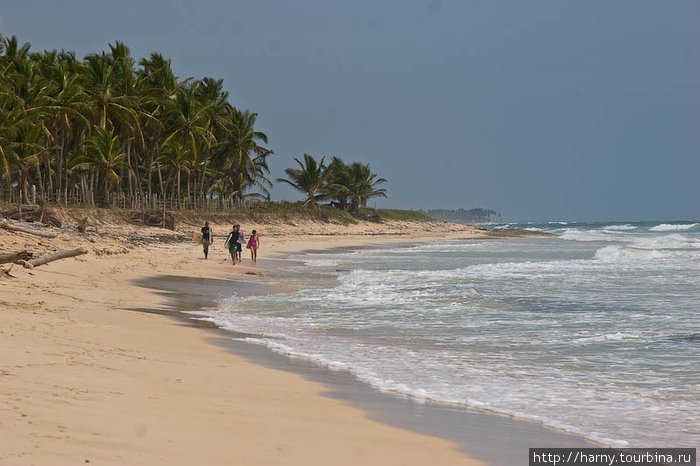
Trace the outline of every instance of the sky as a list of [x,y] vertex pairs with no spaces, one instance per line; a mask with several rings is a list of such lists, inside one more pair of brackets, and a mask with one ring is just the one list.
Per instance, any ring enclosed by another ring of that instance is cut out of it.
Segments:
[[[258,113],[258,129],[269,136],[271,180],[282,176],[303,154],[369,163],[373,171],[387,180],[388,199],[371,200],[369,206],[410,209],[486,207],[498,211],[506,221],[663,220],[700,219],[700,2],[693,0],[549,0],[355,0],[351,1],[309,0],[192,1],[160,0],[105,2],[86,0],[37,1],[4,0],[0,5],[0,33],[32,44],[32,50],[59,49],[75,51],[79,57],[108,49],[109,42],[124,41],[138,60],[156,51],[171,59],[178,77],[223,77],[232,105]],[[272,191],[274,200],[298,200],[303,196],[277,182]]]

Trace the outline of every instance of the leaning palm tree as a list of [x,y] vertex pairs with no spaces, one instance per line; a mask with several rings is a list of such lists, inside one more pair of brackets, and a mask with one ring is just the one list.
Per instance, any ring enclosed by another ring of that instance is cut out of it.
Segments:
[[95,133],[86,141],[84,153],[76,156],[72,159],[72,169],[84,170],[93,173],[97,176],[102,189],[102,194],[101,205],[107,207],[110,205],[109,198],[110,187],[120,179],[118,171],[124,169],[128,169],[128,164],[126,158],[126,154],[123,150],[118,137],[112,129],[104,129],[100,127],[94,127]]
[[277,178],[278,182],[286,183],[308,196],[304,202],[305,207],[315,205],[320,200],[327,196],[320,192],[325,181],[326,174],[325,157],[321,159],[320,163],[315,160],[314,157],[308,154],[304,154],[304,163],[296,158],[294,159],[300,168],[289,168],[285,169],[288,179],[282,178]]

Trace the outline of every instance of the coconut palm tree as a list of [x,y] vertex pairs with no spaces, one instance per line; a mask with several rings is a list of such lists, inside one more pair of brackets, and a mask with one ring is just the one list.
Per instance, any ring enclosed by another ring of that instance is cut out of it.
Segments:
[[129,168],[126,159],[126,154],[123,149],[118,137],[112,129],[106,129],[99,127],[95,127],[93,135],[86,141],[84,153],[76,156],[72,159],[72,169],[85,170],[89,173],[95,174],[102,189],[102,197],[99,204],[106,207],[110,206],[109,194],[112,184],[118,182],[120,178],[118,172],[122,169]]
[[[226,193],[241,202],[252,196],[269,197],[269,187],[267,158],[274,153],[267,146],[267,136],[256,128],[257,113],[237,110],[231,103],[220,79],[205,78],[200,81],[176,78],[169,61],[157,52],[140,61],[137,69],[128,47],[120,41],[110,45],[107,52],[93,53],[78,61],[73,53],[55,50],[32,54],[29,45],[0,35],[0,181],[4,187],[18,182],[26,196],[27,187],[36,184],[42,192],[55,193],[57,202],[68,197],[69,179],[75,188],[79,183],[85,197],[93,203],[96,190],[102,196],[101,203],[107,204],[106,190],[115,189],[133,196],[148,192],[149,198],[159,190],[152,183],[153,174],[157,172],[161,194],[181,195],[186,191],[191,198],[205,197],[210,186],[226,187]],[[173,163],[180,166],[179,173],[187,176],[178,188]],[[176,163],[166,157],[175,155],[179,158]],[[28,124],[36,128],[29,132]]]
[[349,182],[348,186],[349,204],[349,209],[352,214],[356,215],[360,207],[365,207],[369,199],[376,197],[387,197],[385,189],[376,187],[388,181],[384,178],[378,178],[376,174],[372,173],[368,164],[362,164],[357,161],[348,166],[348,172]]
[[9,169],[17,171],[20,190],[25,201],[29,199],[29,188],[31,175],[32,171],[38,169],[42,158],[48,151],[44,139],[44,133],[41,127],[37,126],[30,119],[24,119],[14,125],[13,131],[13,135],[4,153],[9,162]]
[[[149,198],[153,195],[152,172],[157,171],[159,180],[163,180],[160,170],[160,164],[156,163],[166,132],[164,117],[166,109],[174,98],[176,90],[185,84],[187,80],[179,83],[173,72],[171,60],[164,58],[160,53],[152,53],[149,58],[142,59],[139,63],[141,67],[137,72],[141,98],[144,139],[147,150],[143,161],[146,177],[146,187]],[[161,194],[163,194],[163,187],[161,182]]]
[[324,163],[325,157],[318,162],[309,154],[303,154],[304,161],[303,162],[296,158],[294,159],[300,168],[288,168],[284,170],[288,178],[278,178],[277,181],[288,184],[306,195],[306,200],[303,202],[305,207],[316,205],[318,201],[325,198],[327,195],[321,192],[326,179],[326,167]]
[[351,181],[350,179],[349,168],[339,157],[333,157],[326,170],[326,181],[321,189],[326,194],[328,198],[337,200],[337,207],[344,209],[348,208],[350,195],[349,186]]
[[179,144],[174,143],[164,145],[157,161],[164,166],[169,174],[166,182],[166,186],[172,186],[172,191],[176,196],[179,206],[181,202],[182,187],[181,186],[181,175],[183,171],[189,177],[191,171],[190,166],[191,154]]
[[241,202],[245,199],[247,189],[255,187],[263,191],[265,196],[270,196],[266,188],[270,184],[266,176],[269,172],[267,158],[274,152],[259,143],[267,144],[268,139],[266,134],[255,129],[257,114],[232,108],[228,113],[229,120],[224,124],[228,132],[214,157],[214,162],[217,168],[224,172],[232,186],[233,196]]
[[46,123],[54,144],[56,191],[56,201],[60,202],[62,194],[67,197],[66,190],[68,182],[68,172],[65,168],[66,155],[68,150],[75,150],[84,133],[91,127],[88,116],[89,108],[86,104],[86,97],[80,82],[80,75],[74,71],[77,64],[74,56],[62,53],[55,56],[47,53],[43,60],[52,62],[45,64],[47,78],[51,84],[51,90],[48,102],[46,106],[47,116]]

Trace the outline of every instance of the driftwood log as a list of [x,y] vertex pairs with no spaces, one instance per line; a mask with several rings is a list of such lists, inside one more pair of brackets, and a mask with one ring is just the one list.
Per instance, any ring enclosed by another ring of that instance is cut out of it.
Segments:
[[28,261],[22,261],[18,262],[26,268],[32,268],[52,262],[58,260],[66,258],[74,257],[80,255],[87,254],[87,249],[83,248],[76,248],[78,249],[60,251],[50,254],[45,255]]
[[8,221],[3,219],[4,220],[0,220],[0,228],[12,231],[17,231],[37,236],[48,238],[55,238],[58,234],[51,232],[47,232],[38,230],[9,223]]
[[41,223],[57,227],[62,227],[62,221],[57,216],[54,209],[52,209],[46,206],[30,206],[26,205],[21,208],[21,213],[18,207],[8,208],[0,208],[0,217],[4,217],[12,220],[41,222]]
[[14,263],[21,260],[27,261],[31,256],[31,255],[27,250],[20,251],[9,253],[0,254],[0,264],[5,263]]

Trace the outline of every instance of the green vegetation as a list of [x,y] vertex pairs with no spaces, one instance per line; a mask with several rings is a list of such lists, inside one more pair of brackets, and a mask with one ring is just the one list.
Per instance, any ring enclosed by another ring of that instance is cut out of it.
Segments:
[[[287,177],[276,180],[292,186],[308,196],[303,203],[270,204],[267,158],[274,153],[266,145],[269,138],[255,128],[257,114],[239,109],[232,105],[220,79],[180,79],[174,75],[170,60],[155,52],[136,63],[127,46],[120,42],[108,46],[111,51],[91,54],[79,61],[73,52],[59,51],[30,52],[30,44],[0,36],[0,202],[39,202],[70,205],[154,209],[205,209],[264,211],[304,209],[327,200],[334,208],[320,214],[334,221],[352,222],[347,213],[357,217],[369,199],[386,196],[386,189],[377,187],[387,181],[371,172],[369,165],[355,162],[348,165],[335,156],[327,166],[323,157],[318,163],[309,153],[296,160],[298,167],[285,169]],[[269,201],[250,204],[246,200]]]
[[384,220],[407,221],[411,221],[426,222],[435,221],[435,219],[429,215],[421,211],[388,209],[361,209],[361,212],[365,210],[373,211]]
[[377,197],[386,197],[386,190],[377,186],[388,181],[383,178],[378,178],[376,174],[372,173],[368,164],[354,162],[348,165],[336,156],[329,165],[325,166],[325,157],[318,162],[313,156],[304,153],[304,161],[295,160],[300,168],[289,168],[285,170],[288,179],[278,178],[277,181],[288,184],[306,195],[305,207],[317,205],[319,201],[330,200],[332,205],[342,210],[347,210],[354,215],[358,215],[360,207],[365,207],[370,199]]
[[272,214],[276,216],[295,216],[345,224],[356,223],[357,219],[379,222],[386,221],[406,221],[429,222],[435,221],[434,218],[420,211],[409,210],[387,209],[360,208],[354,217],[348,211],[327,205],[319,205],[310,210],[303,200],[298,202],[276,202],[254,203],[249,204],[243,212],[251,214]]
[[155,52],[137,63],[122,42],[109,45],[111,51],[91,54],[79,61],[73,52],[59,51],[30,52],[30,44],[19,44],[16,38],[0,38],[0,199],[27,202],[36,198],[51,203],[109,206],[118,201],[122,207],[156,207],[158,199],[175,208],[197,208],[217,201],[222,208],[241,204],[249,198],[269,199],[268,158],[273,152],[265,147],[267,136],[255,128],[257,114],[235,108],[231,103],[221,81],[213,78],[179,79],[173,73],[170,60]]

